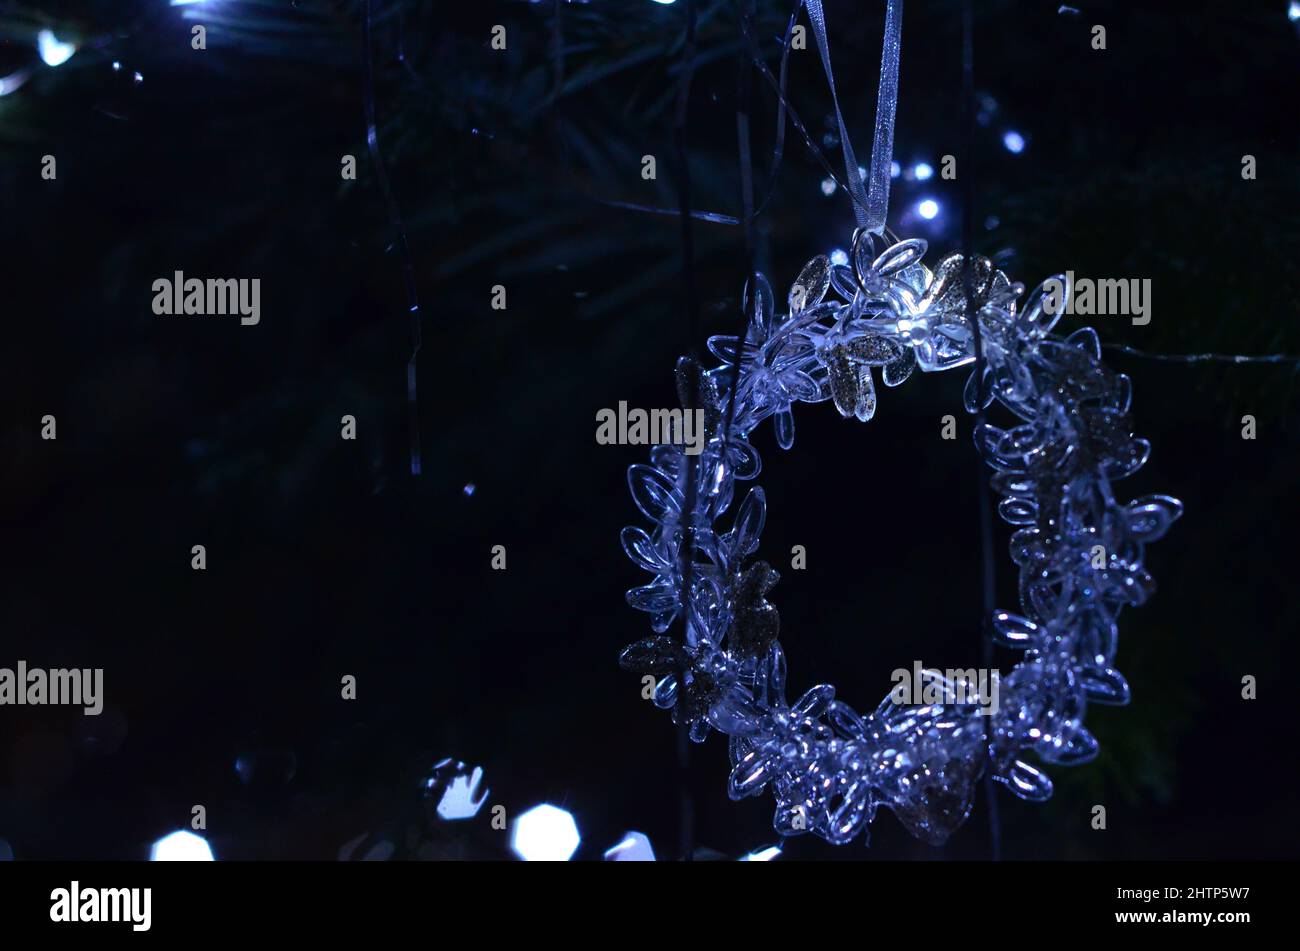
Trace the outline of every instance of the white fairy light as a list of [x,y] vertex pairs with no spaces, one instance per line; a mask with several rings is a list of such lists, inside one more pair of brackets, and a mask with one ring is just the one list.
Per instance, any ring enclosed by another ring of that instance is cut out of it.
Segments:
[[50,67],[58,67],[68,60],[76,51],[77,47],[75,43],[59,41],[53,32],[48,29],[41,29],[37,36],[37,45],[39,54],[43,62]]
[[604,853],[604,860],[609,861],[656,861],[655,855],[651,843],[645,834],[633,831],[626,833],[623,839]]
[[25,84],[30,75],[30,71],[26,69],[22,69],[6,76],[0,77],[0,97],[8,95],[14,92]]
[[527,811],[516,819],[512,833],[511,846],[514,852],[526,861],[568,861],[581,843],[581,838],[573,817],[570,813],[556,806],[544,803]]
[[485,801],[489,790],[479,791],[484,773],[482,767],[474,767],[469,775],[456,775],[447,786],[436,808],[437,812],[442,819],[451,821],[472,818],[477,815]]
[[151,848],[150,861],[214,861],[213,853],[208,843],[201,837],[189,831],[179,830],[156,841]]

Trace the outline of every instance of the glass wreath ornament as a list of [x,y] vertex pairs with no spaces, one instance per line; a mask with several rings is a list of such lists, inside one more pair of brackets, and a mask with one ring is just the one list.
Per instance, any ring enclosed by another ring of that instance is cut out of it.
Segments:
[[[649,614],[654,635],[626,647],[619,661],[625,669],[657,678],[653,701],[701,743],[713,729],[728,736],[732,768],[727,791],[736,800],[771,789],[776,801],[774,828],[783,836],[811,832],[834,844],[847,843],[867,828],[881,807],[889,808],[915,837],[941,845],[969,815],[977,782],[986,772],[1023,800],[1049,799],[1053,782],[1034,762],[1076,766],[1095,757],[1099,745],[1083,723],[1088,703],[1126,704],[1130,689],[1115,665],[1119,612],[1148,599],[1155,586],[1143,563],[1144,545],[1161,537],[1183,510],[1180,502],[1164,494],[1117,502],[1111,485],[1144,465],[1151,445],[1130,432],[1130,379],[1103,366],[1098,336],[1088,327],[1062,337],[1051,331],[1070,300],[1069,278],[1059,274],[1028,294],[985,258],[948,255],[931,270],[922,261],[927,242],[913,238],[882,247],[870,231],[858,229],[848,265],[833,265],[821,255],[804,266],[780,315],[768,280],[757,274],[742,304],[749,317],[745,339],[715,335],[707,347],[722,364],[706,371],[686,357],[678,363],[678,393],[685,408],[703,410],[707,440],[693,466],[679,445],[659,445],[627,474],[633,501],[652,526],[623,529],[622,548],[653,580],[626,593],[630,606]],[[898,704],[891,695],[866,715],[839,699],[831,685],[818,685],[788,702],[778,611],[769,600],[779,574],[755,555],[766,517],[764,490],[750,487],[726,532],[716,527],[732,506],[738,483],[756,479],[762,464],[747,436],[770,416],[781,448],[794,445],[793,404],[831,401],[842,416],[868,421],[877,408],[876,373],[886,388],[900,386],[917,370],[934,373],[978,362],[968,304],[979,322],[984,374],[972,374],[965,388],[965,408],[974,413],[997,400],[1021,422],[1007,430],[984,424],[974,434],[979,453],[992,469],[1000,516],[1016,528],[1009,548],[1019,571],[1020,613],[997,611],[991,622],[996,643],[1023,651],[1023,657],[1001,681],[998,709],[988,717],[958,686],[932,671],[923,704]],[[686,606],[683,640],[664,633]]]

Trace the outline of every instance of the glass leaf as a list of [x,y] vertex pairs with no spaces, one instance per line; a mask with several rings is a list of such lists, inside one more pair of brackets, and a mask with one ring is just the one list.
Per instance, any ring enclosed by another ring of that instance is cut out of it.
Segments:
[[777,442],[781,449],[786,450],[791,449],[794,441],[794,421],[792,411],[787,409],[782,412],[777,413],[774,418],[774,423]]
[[1036,623],[1024,617],[1006,612],[998,611],[993,616],[994,640],[1004,646],[1021,649],[1032,647],[1037,643],[1041,629]]
[[765,522],[766,512],[765,493],[761,487],[754,487],[748,493],[738,513],[733,531],[733,557],[737,564],[744,557],[755,551]]
[[907,267],[920,260],[929,248],[926,240],[914,238],[898,242],[885,250],[872,264],[872,268],[882,274],[887,274]]
[[1027,801],[1042,802],[1050,798],[1053,791],[1053,784],[1046,774],[1021,760],[1016,760],[1006,775],[996,775],[994,779],[1007,785],[1016,796]]
[[825,255],[819,255],[808,262],[801,271],[789,294],[790,314],[798,314],[821,303],[830,287],[830,261]]
[[628,484],[635,503],[642,513],[653,522],[664,523],[666,514],[676,515],[680,513],[684,502],[683,498],[667,475],[657,469],[645,464],[634,464],[628,468]]
[[1177,499],[1164,495],[1147,495],[1132,501],[1127,508],[1129,530],[1137,540],[1146,543],[1156,541],[1163,537],[1174,521],[1183,514],[1183,504]]
[[645,570],[656,572],[668,570],[671,566],[667,557],[656,548],[654,542],[644,530],[638,527],[628,526],[621,531],[621,541],[625,552],[632,561]]

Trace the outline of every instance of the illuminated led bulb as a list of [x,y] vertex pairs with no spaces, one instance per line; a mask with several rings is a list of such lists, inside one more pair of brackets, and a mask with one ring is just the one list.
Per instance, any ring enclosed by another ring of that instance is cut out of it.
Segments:
[[553,805],[541,804],[526,812],[515,821],[511,842],[512,850],[526,861],[568,861],[576,850],[581,840],[575,821],[570,813]]
[[189,831],[181,830],[172,833],[156,841],[151,848],[150,861],[215,861],[210,846],[203,838]]
[[37,37],[38,52],[43,62],[50,67],[60,66],[74,55],[77,48],[76,43],[66,43],[59,41],[51,30],[42,28]]

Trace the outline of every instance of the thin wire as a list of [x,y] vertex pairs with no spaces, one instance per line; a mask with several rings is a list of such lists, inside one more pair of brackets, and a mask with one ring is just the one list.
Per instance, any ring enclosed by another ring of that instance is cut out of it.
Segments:
[[[593,199],[604,205],[617,208],[645,213],[676,217],[685,213],[680,209],[662,208],[609,199]],[[740,224],[740,219],[735,217],[718,213],[699,211],[689,211],[689,217],[695,220],[719,224],[734,225]]]
[[869,199],[863,188],[862,169],[857,160],[839,102],[830,55],[824,8],[820,0],[805,0],[805,5],[829,89],[836,122],[839,132],[839,143],[843,156],[849,193],[854,197],[854,210],[856,222],[859,228],[872,229]]
[[363,22],[363,79],[364,109],[367,128],[367,143],[400,250],[412,340],[412,350],[407,366],[407,389],[410,467],[412,476],[420,476],[422,467],[418,405],[417,362],[422,343],[422,333],[418,295],[405,227],[391,186],[386,167],[378,145],[371,45],[372,0],[365,0]]
[[[792,44],[793,31],[799,12],[803,5],[803,0],[796,0],[794,7],[789,19],[783,43],[779,81],[780,101],[778,107],[777,128],[772,162],[769,170],[767,192],[757,209],[755,214],[761,214],[773,197],[784,154],[784,145],[786,126],[786,109],[784,92],[787,86],[788,62]],[[751,32],[746,28],[745,32],[747,39]]]
[[1236,364],[1268,364],[1281,365],[1292,364],[1296,370],[1300,370],[1300,356],[1286,354],[1248,355],[1210,353],[1186,354],[1165,354],[1148,352],[1126,345],[1114,343],[1106,343],[1102,345],[1107,349],[1128,355],[1157,361],[1188,364],[1206,362],[1216,362]]
[[[696,41],[696,13],[694,0],[687,0],[685,38],[682,55],[684,67],[675,110],[673,130],[675,165],[680,211],[683,283],[688,332],[688,352],[696,367],[691,378],[696,382],[693,407],[683,407],[686,412],[700,404],[699,373],[696,344],[699,336],[699,310],[694,269],[693,217],[690,210],[691,194],[687,124],[690,88],[694,72]],[[690,630],[693,587],[695,509],[698,495],[698,456],[687,455],[682,556],[682,604],[684,631]],[[684,716],[678,721],[677,742],[679,804],[679,846],[683,861],[693,861],[694,845],[694,805],[691,791],[688,722]],[[679,691],[685,692],[686,671],[684,661],[677,671]]]
[[[962,226],[963,270],[966,300],[966,317],[972,328],[976,358],[976,433],[981,432],[985,424],[986,361],[975,299],[974,233],[976,181],[975,166],[975,118],[973,68],[973,12],[971,0],[962,0],[962,103],[963,125],[962,136],[963,222]],[[994,610],[996,582],[989,478],[984,460],[976,455],[980,534],[982,611],[979,625],[983,668],[992,669],[993,647],[990,624]],[[987,803],[991,859],[999,862],[1001,855],[1001,830],[996,788],[991,773],[986,773],[984,784]]]
[[[806,147],[828,176],[849,199],[855,208],[865,213],[867,206],[853,194],[845,182],[841,179],[814,140],[794,107],[788,100],[785,90],[785,84],[777,79],[763,60],[749,21],[742,16],[742,28],[749,47],[754,66],[774,90],[781,106],[789,116],[791,123],[801,135]],[[892,243],[898,243],[899,237],[886,226],[883,231]]]
[[[752,169],[749,117],[752,95],[750,72],[742,56],[738,56],[736,121],[741,181],[741,195],[747,268],[745,288],[741,303],[741,324],[737,339],[724,430],[723,444],[724,460],[729,447],[733,428],[744,348],[750,322],[749,306],[752,300],[758,307],[753,219],[754,215]],[[749,19],[752,12],[752,0],[740,0],[740,23],[742,31],[753,49],[754,43]]]

